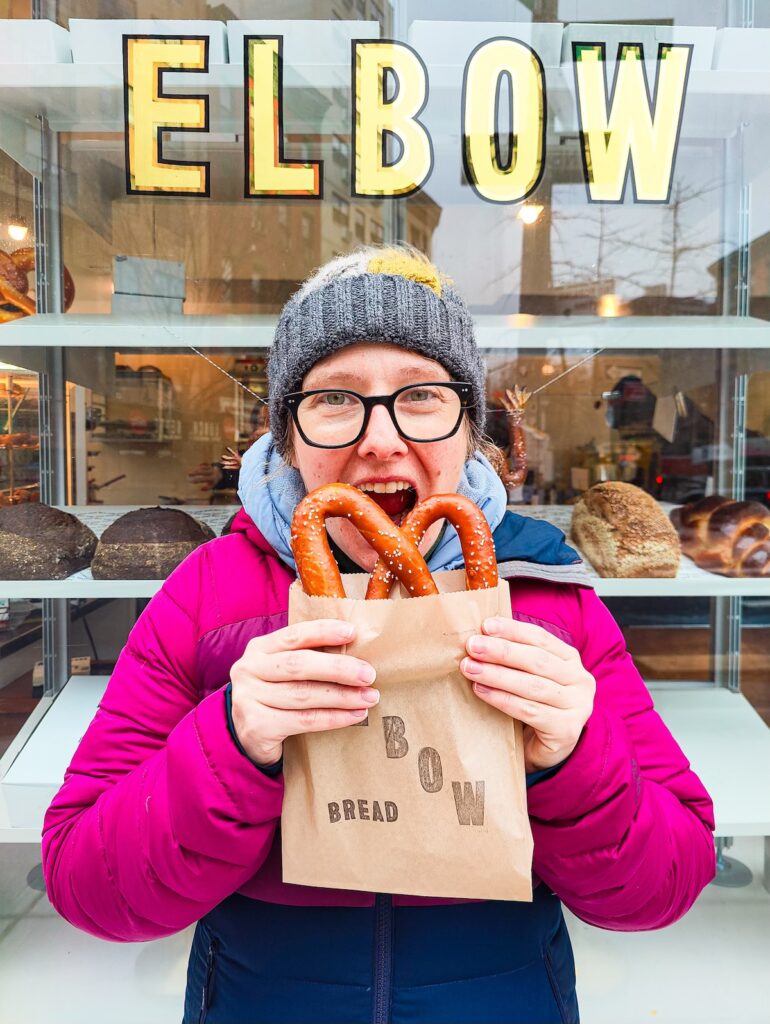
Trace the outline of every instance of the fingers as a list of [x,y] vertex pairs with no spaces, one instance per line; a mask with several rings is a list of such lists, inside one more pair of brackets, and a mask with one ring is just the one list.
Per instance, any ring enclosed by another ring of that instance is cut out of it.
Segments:
[[267,654],[311,648],[335,646],[340,646],[351,641],[354,634],[354,625],[338,619],[318,619],[294,624],[253,639],[249,643],[247,650],[255,649]]
[[310,732],[318,732],[347,727],[358,724],[366,718],[368,713],[366,709],[345,710],[334,709],[309,708],[301,710],[285,710],[264,708],[267,729],[278,736],[285,737]]
[[541,744],[548,749],[555,750],[563,749],[572,750],[577,743],[585,721],[574,709],[566,710],[551,707],[502,690],[485,688],[482,684],[474,684],[474,690],[481,699],[510,717],[514,718],[531,727],[536,733]]
[[244,707],[233,702],[233,719],[239,740],[249,756],[259,764],[273,764],[281,755],[284,741],[287,737],[308,732],[318,732],[357,725],[366,719],[368,712],[366,708],[347,709],[310,707],[298,710],[276,709],[252,699],[246,701]]
[[510,668],[503,664],[488,663],[472,658],[465,658],[461,664],[461,670],[473,683],[490,688],[516,695],[521,699],[536,702],[556,708],[566,709],[572,705],[571,695],[568,687],[549,678]]
[[[260,700],[271,702],[266,690],[279,684],[293,684],[296,701],[275,705],[288,708],[308,706],[308,687],[330,684],[325,691],[327,695],[335,692],[329,686],[358,690],[370,687],[376,676],[374,668],[364,660],[328,649],[349,642],[353,635],[353,626],[340,620],[327,619],[300,623],[250,641],[242,658],[232,666],[231,677],[234,683],[258,688]],[[315,650],[317,646],[328,650]],[[363,706],[360,700],[355,706]]]
[[319,709],[360,710],[370,708],[379,702],[379,691],[370,686],[357,688],[350,686],[329,684],[316,681],[306,681],[275,683],[264,682],[256,680],[251,695],[267,707],[277,710],[314,710]]
[[542,627],[532,623],[523,622],[515,619],[493,618],[484,621],[481,628],[485,634],[502,638],[511,641],[534,646],[562,660],[570,661],[575,660],[578,656],[576,649],[558,638]]
[[472,659],[504,666],[557,682],[563,686],[575,683],[583,669],[578,652],[539,626],[512,620],[486,620],[483,625],[486,634],[472,635],[465,644]]
[[575,680],[580,667],[579,661],[566,661],[547,651],[535,646],[495,637],[475,636],[468,639],[466,647],[473,660],[541,677],[563,686],[568,685]]
[[368,686],[374,682],[376,672],[369,663],[349,655],[322,652],[313,650],[299,650],[266,655],[257,651],[251,652],[244,660],[245,667],[258,677],[269,682],[304,681],[313,680],[323,682],[331,682],[353,687]]

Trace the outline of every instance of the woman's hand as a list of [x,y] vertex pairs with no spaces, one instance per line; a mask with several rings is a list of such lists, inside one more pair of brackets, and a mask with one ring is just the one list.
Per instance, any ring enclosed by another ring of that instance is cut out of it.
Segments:
[[525,766],[527,773],[549,768],[562,762],[571,754],[592,711],[596,685],[593,676],[583,667],[578,651],[537,625],[506,619],[488,619],[481,625],[485,635],[470,636],[466,646],[470,656],[461,661],[461,671],[473,684],[473,689],[482,700],[523,723]]
[[379,692],[371,687],[376,675],[374,668],[367,662],[346,654],[328,653],[313,649],[339,646],[351,642],[355,628],[347,622],[334,619],[320,619],[286,627],[269,634],[250,640],[243,655],[232,667],[232,718],[239,741],[251,759],[261,765],[275,764],[282,756],[283,742],[287,736],[308,732],[330,730],[359,723],[366,718],[368,709],[379,701]]

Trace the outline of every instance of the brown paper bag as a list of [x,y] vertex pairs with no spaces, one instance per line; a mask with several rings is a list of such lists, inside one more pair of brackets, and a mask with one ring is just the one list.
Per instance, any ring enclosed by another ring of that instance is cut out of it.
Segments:
[[501,581],[495,590],[466,591],[464,569],[435,575],[439,596],[363,601],[368,576],[343,576],[347,598],[308,597],[296,582],[290,590],[289,623],[331,616],[356,623],[356,640],[343,650],[368,661],[376,668],[381,700],[361,726],[291,737],[286,741],[284,760],[285,790],[282,817],[283,881],[325,887],[428,896],[531,901],[532,837],[528,818],[521,724],[480,701],[458,669],[468,639],[489,615],[511,617],[508,583]]

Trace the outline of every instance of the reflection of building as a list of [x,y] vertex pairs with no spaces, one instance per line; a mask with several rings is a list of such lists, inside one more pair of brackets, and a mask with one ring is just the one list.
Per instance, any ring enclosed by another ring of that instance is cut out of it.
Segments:
[[602,296],[614,295],[615,283],[613,277],[600,280],[578,281],[562,285],[552,286],[548,294],[529,294],[525,296],[510,292],[500,297],[495,304],[481,308],[474,305],[474,312],[490,314],[509,314],[523,312],[533,315],[597,315]]
[[441,217],[441,208],[426,192],[422,191],[411,197],[406,204],[406,241],[418,248],[430,256],[432,248],[432,238]]

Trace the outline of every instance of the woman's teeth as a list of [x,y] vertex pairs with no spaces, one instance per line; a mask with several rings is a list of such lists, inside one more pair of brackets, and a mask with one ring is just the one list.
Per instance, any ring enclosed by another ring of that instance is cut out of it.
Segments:
[[412,485],[407,481],[390,481],[386,482],[379,482],[363,483],[359,485],[359,490],[378,493],[395,493],[396,491],[408,489]]
[[388,482],[370,482],[358,485],[361,490],[368,493],[373,501],[389,516],[398,523],[403,515],[415,505],[417,497],[416,491],[408,481],[390,481]]

